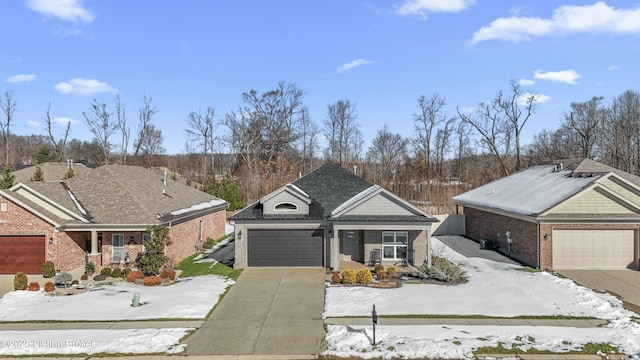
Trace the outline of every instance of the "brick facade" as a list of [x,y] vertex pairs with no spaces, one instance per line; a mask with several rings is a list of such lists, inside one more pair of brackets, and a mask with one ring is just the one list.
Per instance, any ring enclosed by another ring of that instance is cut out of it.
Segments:
[[[499,246],[498,251],[526,264],[535,267],[539,267],[538,260],[538,224],[520,219],[497,214],[468,207],[464,208],[466,232],[467,236],[477,241],[485,239],[494,241]],[[512,241],[510,255],[506,234],[509,230]]]
[[[87,231],[79,232],[59,232],[50,224],[8,199],[0,198],[0,203],[5,203],[7,211],[0,211],[0,235],[43,235],[45,240],[45,259],[53,261],[56,269],[64,272],[84,267],[86,251],[90,251],[91,233]],[[172,243],[167,249],[167,254],[174,264],[195,252],[199,240],[200,247],[207,237],[216,239],[222,237],[225,232],[226,211],[221,210],[207,215],[171,226],[169,233]],[[88,261],[93,261],[98,272],[105,267],[124,267],[133,265],[138,256],[143,250],[142,239],[144,231],[102,231],[102,247],[98,249],[99,254],[88,254]],[[112,262],[112,252],[113,248],[112,239],[112,234],[124,234],[124,254],[129,253],[130,263],[126,263],[124,258],[118,263]],[[200,240],[200,222],[202,222],[202,237]]]

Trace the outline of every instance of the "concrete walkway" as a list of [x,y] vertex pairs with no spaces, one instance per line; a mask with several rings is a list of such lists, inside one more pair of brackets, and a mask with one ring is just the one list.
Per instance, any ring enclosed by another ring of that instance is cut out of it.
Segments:
[[621,299],[625,308],[636,313],[640,313],[640,271],[634,270],[559,270],[559,274],[573,280],[580,285],[590,288],[596,291],[606,291]]
[[283,357],[290,355],[302,355],[306,356],[319,354],[323,350],[325,333],[323,325],[322,315],[324,304],[325,270],[321,268],[247,268],[242,273],[238,280],[221,301],[209,318],[196,333],[186,339],[187,355],[271,355]]
[[49,330],[93,329],[107,329],[111,330],[134,329],[167,328],[198,328],[205,322],[202,320],[171,320],[169,321],[125,321],[91,322],[25,322],[21,323],[15,322],[4,322],[0,323],[0,331],[26,331]]
[[[520,265],[521,264],[505,256],[494,250],[487,250],[480,249],[479,243],[465,237],[456,235],[443,235],[435,237],[453,250],[467,257],[472,257],[483,258],[498,262]],[[437,256],[438,248],[433,249],[435,255]]]
[[[417,317],[409,318],[401,318],[395,317],[391,318],[383,317],[379,317],[377,325],[430,325],[477,326],[549,326],[570,327],[583,328],[603,326],[607,324],[607,320],[595,319],[525,319],[503,318],[421,318]],[[339,318],[329,318],[325,319],[325,324],[352,326],[363,326],[372,325],[372,318],[352,317],[341,317]]]

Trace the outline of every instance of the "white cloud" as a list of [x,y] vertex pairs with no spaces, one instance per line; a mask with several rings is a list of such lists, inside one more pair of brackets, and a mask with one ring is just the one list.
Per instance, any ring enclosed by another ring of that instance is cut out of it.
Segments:
[[55,17],[66,21],[77,22],[79,21],[88,23],[93,21],[94,15],[82,6],[82,0],[27,0],[27,6],[32,10],[42,14],[46,17]]
[[109,92],[114,94],[118,92],[118,90],[110,85],[109,84],[92,79],[76,78],[70,80],[70,82],[61,82],[53,86],[55,89],[64,94],[85,95],[93,95],[93,94]]
[[72,126],[76,124],[78,122],[75,120],[70,118],[64,117],[59,117],[52,119],[52,123],[56,124],[60,124],[65,126],[69,123],[71,123]]
[[616,65],[612,65],[610,66],[605,70],[610,71],[619,70],[620,68],[620,67]]
[[609,6],[603,1],[599,1],[591,5],[564,5],[555,9],[551,18],[547,19],[536,17],[520,17],[516,16],[499,18],[475,32],[470,43],[475,44],[483,41],[494,40],[502,40],[516,42],[531,41],[532,37],[547,36],[555,34],[592,33],[621,34],[640,34],[640,7],[629,9],[616,9]]
[[551,100],[551,97],[543,94],[537,94],[528,92],[526,93],[521,95],[517,100],[518,105],[523,106],[524,106],[528,103],[531,98],[534,98],[534,100],[536,104],[540,104],[545,103]]
[[27,122],[27,126],[31,128],[38,128],[42,125],[37,121],[29,120]]
[[54,34],[57,36],[62,37],[75,37],[86,36],[86,34],[83,30],[75,28],[73,29],[66,28],[57,26],[54,30]]
[[336,71],[337,74],[347,71],[359,66],[369,64],[371,63],[371,61],[364,59],[358,59],[349,63],[343,64],[338,67]]
[[17,74],[19,75],[14,75],[9,77],[5,79],[5,82],[11,83],[15,83],[30,82],[36,79],[36,75],[34,74]]
[[570,70],[566,70],[554,72],[543,72],[540,70],[536,70],[534,73],[534,78],[541,80],[547,80],[557,82],[561,82],[569,84],[576,84],[576,80],[583,77],[575,71],[576,70],[571,69]]
[[518,81],[519,85],[526,86],[531,86],[535,84],[535,80],[525,79],[521,79]]
[[419,16],[427,19],[427,14],[433,12],[458,12],[464,10],[473,4],[474,0],[405,0],[402,4],[396,11],[397,14],[405,16]]

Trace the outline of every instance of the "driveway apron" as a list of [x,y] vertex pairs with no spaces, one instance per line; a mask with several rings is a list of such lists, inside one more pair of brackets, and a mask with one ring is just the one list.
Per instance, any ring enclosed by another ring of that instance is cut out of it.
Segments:
[[580,285],[596,290],[604,290],[617,296],[623,301],[624,307],[637,313],[640,313],[640,272],[636,270],[559,270],[558,273],[573,280]]
[[322,350],[325,334],[322,317],[324,302],[324,292],[325,270],[320,268],[247,268],[218,305],[207,321],[203,324],[197,332],[185,340],[188,355],[310,355],[319,354]]

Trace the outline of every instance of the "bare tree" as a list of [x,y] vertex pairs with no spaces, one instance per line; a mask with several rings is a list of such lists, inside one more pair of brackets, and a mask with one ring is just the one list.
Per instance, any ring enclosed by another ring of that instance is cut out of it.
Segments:
[[154,125],[150,124],[145,127],[145,130],[142,137],[143,141],[140,145],[140,154],[144,157],[146,166],[148,167],[152,165],[152,161],[153,157],[162,154],[166,151],[163,145],[164,141],[164,138],[160,129],[157,129]]
[[121,101],[119,92],[114,98],[116,114],[117,122],[117,127],[121,134],[120,151],[120,161],[122,165],[126,164],[130,134],[130,128],[127,123],[125,108]]
[[438,94],[434,94],[428,98],[423,95],[418,98],[418,111],[414,116],[414,128],[416,132],[416,136],[413,141],[418,154],[424,158],[427,172],[426,175],[427,179],[431,179],[431,146],[433,131],[442,123],[446,120],[446,114],[443,113],[443,108],[446,104],[445,99]]
[[12,90],[8,90],[10,91],[5,91],[4,95],[0,102],[0,108],[3,111],[4,117],[0,123],[0,131],[2,135],[6,147],[5,162],[5,166],[10,166],[10,129],[12,124],[13,116],[16,110],[17,102],[15,98]]
[[391,133],[386,124],[382,129],[378,130],[377,134],[368,150],[367,155],[370,161],[380,164],[380,171],[377,172],[381,180],[387,184],[394,182],[396,170],[400,164],[407,151],[408,140],[400,135]]
[[300,113],[300,130],[302,161],[302,171],[305,173],[313,169],[313,160],[319,147],[318,140],[319,130],[315,122],[310,118],[308,107],[303,107]]
[[66,128],[62,139],[57,140],[53,134],[53,122],[50,115],[51,104],[49,103],[46,114],[45,121],[47,125],[48,137],[53,149],[54,153],[54,159],[59,162],[64,160],[67,140],[70,132],[71,122],[70,120],[66,121]]
[[90,131],[94,136],[95,140],[102,150],[104,163],[108,165],[110,152],[112,145],[109,140],[118,127],[118,122],[112,122],[110,118],[111,114],[107,109],[107,104],[98,102],[95,98],[90,105],[90,111],[82,113],[86,121]]
[[138,156],[143,142],[145,142],[144,135],[149,133],[146,128],[151,124],[154,115],[158,112],[157,108],[153,102],[153,98],[143,95],[142,99],[142,104],[138,108],[138,119],[137,136],[134,142],[134,156]]
[[609,115],[609,119],[606,123],[606,132],[610,143],[606,145],[608,162],[613,166],[624,171],[636,174],[640,174],[640,92],[628,90],[614,99],[610,107]]
[[356,106],[348,100],[340,100],[335,103],[328,105],[328,115],[323,124],[323,132],[329,143],[327,149],[328,157],[342,165],[346,161],[353,157],[356,150],[353,144],[353,140],[358,138],[359,129],[359,125],[356,121],[357,116],[356,111]]
[[202,150],[203,156],[203,176],[207,176],[207,165],[210,153],[211,171],[214,170],[214,152],[215,131],[217,128],[217,124],[214,120],[215,114],[215,108],[209,106],[203,114],[200,110],[197,112],[191,112],[188,114],[186,119],[188,128],[184,129],[188,138],[197,142]]
[[571,103],[571,111],[565,115],[565,121],[567,126],[577,137],[578,145],[580,149],[580,155],[585,158],[594,158],[598,134],[606,116],[606,109],[600,105],[604,97],[592,97],[589,101],[578,103]]

